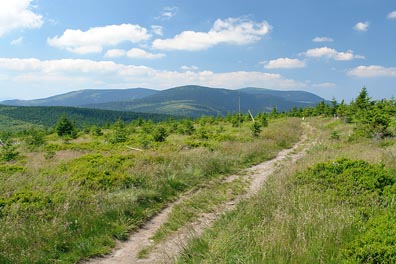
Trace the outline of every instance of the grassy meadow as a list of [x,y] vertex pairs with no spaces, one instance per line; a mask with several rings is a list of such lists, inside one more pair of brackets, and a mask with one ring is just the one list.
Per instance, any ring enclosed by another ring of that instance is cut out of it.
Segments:
[[[7,142],[1,148],[0,175],[0,263],[75,263],[86,258],[110,252],[117,240],[125,240],[131,231],[139,227],[169,203],[185,192],[193,192],[205,204],[205,191],[199,191],[240,169],[272,158],[282,149],[290,147],[299,139],[302,132],[299,118],[271,119],[268,127],[252,127],[252,123],[246,115],[239,126],[232,118],[217,118],[205,117],[195,120],[173,120],[157,123],[142,120],[126,123],[119,121],[107,128],[92,127],[60,137],[61,129],[50,129],[32,128],[29,132],[3,133],[2,140]],[[176,227],[172,225],[156,234],[158,239]],[[241,192],[242,181],[232,187],[236,194]],[[222,202],[228,194],[224,192],[217,202]]]
[[283,163],[281,168],[271,176],[263,188],[256,196],[244,201],[233,211],[226,214],[200,237],[191,240],[177,263],[396,263],[396,206],[395,202],[396,194],[396,138],[355,138],[356,124],[346,124],[342,121],[328,118],[310,118],[303,122],[309,122],[314,128],[309,138],[311,144],[306,156],[294,164]]

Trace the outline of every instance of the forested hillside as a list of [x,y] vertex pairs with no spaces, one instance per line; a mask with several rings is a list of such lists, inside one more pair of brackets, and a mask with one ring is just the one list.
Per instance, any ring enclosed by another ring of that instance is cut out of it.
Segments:
[[114,90],[83,90],[55,96],[43,99],[24,101],[13,100],[2,102],[7,105],[42,106],[76,106],[110,110],[165,114],[180,116],[185,116],[197,118],[203,115],[224,116],[230,113],[235,113],[239,111],[239,107],[242,112],[246,112],[249,110],[255,114],[261,112],[270,112],[274,107],[279,111],[288,111],[294,107],[303,108],[316,105],[318,103],[325,100],[318,96],[308,92],[300,91],[279,91],[267,89],[255,88],[245,88],[237,90],[233,90],[218,88],[212,88],[194,85],[189,85],[158,91],[139,88],[134,89]]
[[64,113],[78,125],[76,126],[93,125],[103,126],[105,124],[109,124],[113,123],[118,119],[120,119],[127,122],[135,120],[139,118],[148,119],[155,121],[160,121],[170,118],[166,115],[142,113],[127,112],[92,109],[68,107],[26,107],[4,106],[0,106],[0,130],[5,129],[10,126],[13,126],[13,121],[20,125],[29,123],[30,124],[41,125],[49,127],[55,125],[58,120]]
[[276,91],[258,88],[254,89],[231,90],[190,85],[165,90],[146,97],[128,102],[115,102],[111,103],[90,105],[90,107],[105,109],[112,109],[142,112],[161,113],[194,117],[198,117],[204,115],[223,116],[229,113],[235,113],[239,111],[239,105],[242,112],[252,111],[253,113],[268,112],[275,108],[279,111],[288,111],[294,107],[302,108],[315,105],[325,99],[306,92],[295,91],[291,92],[283,91]]

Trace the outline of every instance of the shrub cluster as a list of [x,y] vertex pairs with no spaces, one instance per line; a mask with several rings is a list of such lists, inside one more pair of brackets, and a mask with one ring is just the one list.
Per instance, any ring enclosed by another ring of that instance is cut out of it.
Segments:
[[353,238],[351,242],[347,243],[342,251],[345,259],[349,261],[348,263],[396,263],[396,208],[394,202],[396,195],[396,180],[394,175],[385,169],[383,165],[374,165],[365,161],[357,160],[349,160],[345,158],[318,164],[304,172],[296,174],[296,183],[299,185],[307,185],[314,189],[325,197],[330,197],[334,202],[349,206],[355,209],[358,215],[355,224],[357,229],[361,228],[361,232]]

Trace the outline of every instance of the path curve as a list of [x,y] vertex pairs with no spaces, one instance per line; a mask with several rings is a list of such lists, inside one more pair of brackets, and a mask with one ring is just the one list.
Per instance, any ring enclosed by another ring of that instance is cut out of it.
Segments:
[[[129,239],[125,242],[118,243],[115,250],[110,254],[100,258],[95,258],[83,263],[88,264],[120,264],[143,263],[170,263],[174,262],[181,251],[192,237],[200,236],[206,228],[210,227],[220,216],[226,212],[235,208],[239,201],[252,196],[258,192],[268,177],[279,167],[281,162],[295,162],[303,156],[308,147],[307,136],[307,132],[304,132],[299,142],[295,144],[292,148],[280,151],[274,159],[256,165],[245,170],[251,179],[250,184],[244,194],[233,200],[225,203],[217,207],[213,213],[207,213],[202,215],[193,222],[188,224],[155,246],[147,258],[139,259],[137,254],[143,249],[154,244],[151,238],[164,222],[165,223],[174,206],[178,204],[191,195],[191,193],[182,196],[175,202],[171,204],[150,220],[141,228],[130,235]],[[227,181],[232,181],[238,177],[237,175],[231,175],[224,180]],[[308,123],[303,123],[305,130],[312,131],[312,128]]]

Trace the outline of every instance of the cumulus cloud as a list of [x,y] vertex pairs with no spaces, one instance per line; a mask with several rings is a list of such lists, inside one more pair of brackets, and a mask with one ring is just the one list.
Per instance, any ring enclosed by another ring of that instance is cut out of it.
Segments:
[[304,68],[305,66],[305,62],[298,59],[282,58],[278,58],[280,59],[271,60],[267,63],[266,63],[264,67],[267,69],[277,69],[281,68],[285,69],[300,68]]
[[396,19],[396,10],[391,12],[387,15],[388,20],[389,19]]
[[217,19],[211,29],[207,32],[185,31],[169,39],[156,39],[153,43],[153,48],[164,50],[186,50],[191,51],[204,50],[219,44],[225,43],[223,44],[243,45],[252,43],[259,40],[271,30],[271,26],[265,21],[259,23],[239,18],[230,18],[223,20]]
[[353,28],[355,29],[353,30],[360,31],[368,31],[369,26],[369,22],[365,21],[367,22],[359,22],[356,24],[355,25]]
[[39,28],[43,25],[43,19],[42,15],[35,13],[32,9],[31,0],[15,0],[9,1],[3,0],[5,1],[0,1],[0,37],[6,33],[12,31],[12,30],[28,28],[28,29]]
[[23,59],[17,58],[0,58],[0,68],[10,70],[24,72],[40,72],[44,73],[65,72],[85,73],[92,72],[104,73],[105,72],[113,72],[119,69],[119,65],[111,61],[96,61],[80,59],[71,59],[49,60],[41,60],[34,58]]
[[132,48],[127,52],[127,56],[131,58],[144,59],[157,59],[162,58],[166,55],[162,53],[160,53],[154,54],[138,48]]
[[124,57],[126,55],[126,51],[122,49],[112,49],[108,50],[105,54],[105,57],[110,58]]
[[311,40],[314,42],[320,42],[318,43],[325,42],[333,42],[334,40],[332,38],[328,37],[315,37],[315,38]]
[[359,66],[349,71],[348,70],[348,75],[352,76],[361,77],[396,77],[396,67],[385,67],[377,65],[371,65],[369,66]]
[[93,27],[86,31],[68,29],[60,36],[56,36],[52,38],[48,38],[47,42],[51,46],[67,50],[71,52],[79,54],[98,53],[102,51],[104,46],[115,46],[123,42],[137,43],[148,40],[151,36],[148,32],[147,29],[138,25],[130,24],[122,24],[120,25],[110,25],[102,27]]
[[195,71],[199,69],[199,67],[192,65],[190,66],[184,65],[180,67],[181,70],[186,71]]
[[364,59],[364,56],[359,55],[355,55],[352,50],[349,50],[345,52],[339,52],[336,50],[331,48],[325,47],[320,47],[322,48],[318,48],[310,49],[303,53],[304,56],[318,58],[323,57],[332,59],[340,61],[347,61],[355,59]]
[[[217,87],[239,88],[252,86],[259,87],[271,87],[275,89],[292,89],[304,87],[307,84],[290,79],[285,78],[281,75],[277,74],[253,71],[242,71],[218,73],[210,71],[174,71],[160,70],[149,67],[132,65],[118,64],[111,61],[98,61],[79,59],[45,60],[41,60],[34,58],[27,59],[11,58],[0,58],[0,69],[4,72],[8,74],[9,79],[21,81],[25,80],[27,87],[32,85],[31,81],[36,81],[51,80],[51,85],[58,87],[63,87],[67,85],[75,84],[74,90],[88,86],[94,88],[97,83],[101,87],[146,87],[160,89],[189,84],[193,84]],[[38,86],[47,84],[44,82]],[[67,79],[67,84],[63,81]]]

